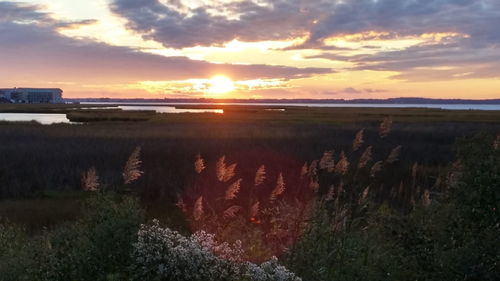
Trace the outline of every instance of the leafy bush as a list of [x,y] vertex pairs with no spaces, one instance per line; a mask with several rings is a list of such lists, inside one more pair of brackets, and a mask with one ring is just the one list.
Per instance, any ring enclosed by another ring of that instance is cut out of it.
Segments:
[[131,262],[132,243],[136,239],[136,235],[143,216],[142,212],[136,199],[129,197],[117,198],[112,194],[103,194],[99,193],[89,201],[85,207],[84,217],[74,225],[63,228],[47,235],[47,241],[52,246],[48,249],[46,262],[42,267],[42,274],[48,280],[105,280],[106,276],[122,272]]
[[0,276],[2,281],[17,280],[33,280],[30,275],[30,271],[34,267],[37,250],[37,241],[31,241],[26,234],[24,229],[8,222],[4,222],[0,224]]
[[479,135],[458,141],[456,148],[458,159],[450,170],[445,190],[422,194],[421,202],[416,204],[407,212],[391,208],[389,204],[377,205],[370,201],[366,206],[365,212],[352,213],[348,217],[340,231],[335,228],[335,215],[321,199],[317,200],[315,212],[309,228],[303,238],[288,255],[288,266],[306,280],[479,280],[498,280],[500,276],[500,248],[500,216],[499,212],[500,192],[500,153],[491,136]]
[[[0,225],[0,265],[0,271],[4,269],[10,271],[12,278],[8,279],[6,273],[2,274],[2,280],[23,280],[23,276],[28,280],[107,280],[107,277],[119,274],[124,275],[126,269],[131,263],[132,242],[136,239],[137,232],[143,216],[136,199],[129,197],[118,197],[112,194],[103,194],[99,193],[87,200],[82,218],[76,222],[62,226],[34,237],[27,237],[23,231],[5,224]],[[16,266],[24,270],[16,270]]]

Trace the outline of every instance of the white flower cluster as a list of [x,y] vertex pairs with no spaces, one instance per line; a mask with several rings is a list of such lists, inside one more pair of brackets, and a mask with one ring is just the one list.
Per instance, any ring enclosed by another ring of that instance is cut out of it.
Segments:
[[246,271],[244,275],[246,279],[244,280],[259,281],[301,281],[301,278],[297,277],[294,273],[289,271],[283,266],[279,264],[276,257],[272,257],[271,260],[265,262],[260,265],[258,265],[251,263],[246,263]]
[[202,230],[195,233],[191,236],[191,240],[218,257],[223,259],[227,261],[239,263],[243,262],[244,258],[244,252],[241,241],[238,240],[232,245],[226,242],[220,243],[215,240],[215,235],[206,232]]
[[259,265],[243,261],[244,252],[239,241],[231,245],[227,243],[218,243],[213,234],[200,231],[187,238],[177,232],[160,226],[158,220],[153,220],[151,225],[142,225],[138,233],[138,242],[134,244],[134,250],[135,266],[134,271],[136,280],[177,280],[181,281],[188,280],[219,280],[238,281],[242,280],[255,281],[298,281],[302,280],[283,266],[279,265],[276,258]]

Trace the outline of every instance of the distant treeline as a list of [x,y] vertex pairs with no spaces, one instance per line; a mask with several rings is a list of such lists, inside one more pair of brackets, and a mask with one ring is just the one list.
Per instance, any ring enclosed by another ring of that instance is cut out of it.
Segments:
[[440,99],[413,97],[398,97],[400,98],[377,99],[221,99],[199,98],[175,98],[153,99],[134,98],[128,99],[106,98],[80,98],[64,99],[69,102],[109,102],[113,103],[132,102],[150,102],[173,103],[279,103],[295,103],[299,104],[303,103],[322,104],[500,104],[500,99]]

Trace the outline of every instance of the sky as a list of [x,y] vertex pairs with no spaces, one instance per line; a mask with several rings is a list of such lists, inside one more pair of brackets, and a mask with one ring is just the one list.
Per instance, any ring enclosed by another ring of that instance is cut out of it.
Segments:
[[500,98],[500,0],[253,0],[245,1],[223,0],[40,0],[9,1],[0,0],[0,88],[17,87],[41,87],[62,88],[66,98],[254,98],[286,98],[341,99],[411,97],[482,99]]

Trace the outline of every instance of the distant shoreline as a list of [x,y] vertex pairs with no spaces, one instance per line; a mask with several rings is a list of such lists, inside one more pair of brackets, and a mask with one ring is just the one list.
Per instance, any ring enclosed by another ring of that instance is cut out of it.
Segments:
[[500,104],[500,99],[484,99],[480,100],[468,99],[440,99],[418,98],[400,98],[378,99],[354,99],[350,100],[342,99],[219,99],[197,98],[169,99],[151,99],[135,98],[127,99],[105,98],[71,98],[67,99],[63,99],[67,102],[89,102],[122,103],[139,103],[143,102],[168,103],[241,103],[261,103],[284,104],[301,104],[305,103],[314,104],[482,104],[486,105],[491,104]]

